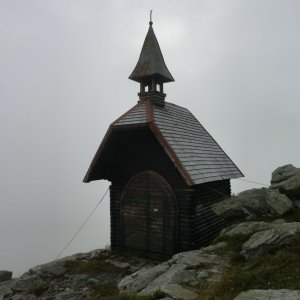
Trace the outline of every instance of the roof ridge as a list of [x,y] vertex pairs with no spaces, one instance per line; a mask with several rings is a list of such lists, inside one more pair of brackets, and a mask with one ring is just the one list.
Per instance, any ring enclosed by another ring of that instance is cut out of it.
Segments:
[[166,104],[178,107],[186,110],[188,111],[190,110],[185,107],[179,105],[171,102],[165,101],[165,105]]
[[153,108],[153,104],[151,100],[150,102],[149,98],[147,101],[146,99],[146,119],[147,123],[154,123],[154,117]]
[[[146,103],[140,101],[132,107],[117,119],[110,125],[114,126],[129,125],[133,120],[134,122],[134,124],[140,123],[142,124],[147,123],[146,117],[147,119]],[[138,122],[137,119],[136,119],[138,116]]]
[[125,117],[135,108],[140,104],[138,103],[136,104],[127,111],[114,121],[109,125],[113,126],[114,125]]

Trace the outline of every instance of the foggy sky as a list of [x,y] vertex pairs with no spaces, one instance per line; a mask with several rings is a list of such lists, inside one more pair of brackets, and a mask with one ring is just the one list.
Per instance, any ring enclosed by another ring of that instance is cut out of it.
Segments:
[[[54,259],[97,203],[110,183],[102,181],[84,184],[82,179],[109,125],[137,102],[138,84],[127,79],[137,61],[148,28],[149,10],[153,9],[154,29],[168,67],[175,79],[175,83],[166,84],[167,101],[186,107],[192,112],[242,171],[246,179],[269,185],[271,171],[288,162],[300,167],[300,141],[299,137],[300,119],[300,73],[300,2],[296,0],[230,0],[226,1],[196,0],[181,1],[93,0],[25,0],[0,0],[0,131],[1,151],[0,160],[1,172],[0,189],[1,193],[0,224],[0,269],[8,269],[19,275],[30,267]],[[107,197],[77,238],[63,255],[100,248],[109,243],[109,202]],[[233,192],[260,186],[232,179]]]

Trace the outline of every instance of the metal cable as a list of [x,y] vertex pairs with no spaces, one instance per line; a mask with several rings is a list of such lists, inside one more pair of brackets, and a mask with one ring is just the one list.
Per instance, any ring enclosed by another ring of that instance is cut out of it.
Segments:
[[268,185],[261,183],[248,180],[239,178],[235,178],[238,180],[247,182],[256,184],[269,187],[271,185]]
[[[206,187],[219,194],[222,196],[224,196],[228,198],[229,196],[213,188],[206,184],[204,184]],[[269,188],[269,185],[263,184],[261,183],[248,180],[236,178],[238,180],[244,181],[250,183],[259,184],[257,185],[268,186]]]
[[109,186],[106,191],[103,196],[102,196],[100,200],[95,207],[87,217],[81,225],[77,230],[75,233],[66,245],[60,252],[56,257],[55,260],[57,260],[69,246],[79,233],[83,228],[93,214],[96,210],[105,197],[109,190]]

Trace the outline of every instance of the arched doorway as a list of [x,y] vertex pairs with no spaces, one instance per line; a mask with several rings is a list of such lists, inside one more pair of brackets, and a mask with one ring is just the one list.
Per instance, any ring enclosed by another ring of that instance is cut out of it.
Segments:
[[125,187],[122,195],[121,204],[121,220],[123,236],[123,243],[124,247],[169,255],[173,254],[176,250],[176,200],[175,195],[170,185],[162,176],[155,172],[151,171],[144,171],[131,178]]

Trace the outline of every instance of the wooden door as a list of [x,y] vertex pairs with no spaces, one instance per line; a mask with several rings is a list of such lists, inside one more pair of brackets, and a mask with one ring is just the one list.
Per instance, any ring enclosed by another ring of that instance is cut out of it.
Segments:
[[157,173],[152,171],[144,171],[131,178],[125,187],[122,195],[121,206],[121,218],[123,234],[123,239],[124,247],[169,255],[173,254],[175,250],[175,228],[176,230],[175,217],[175,195],[171,187],[165,179]]

